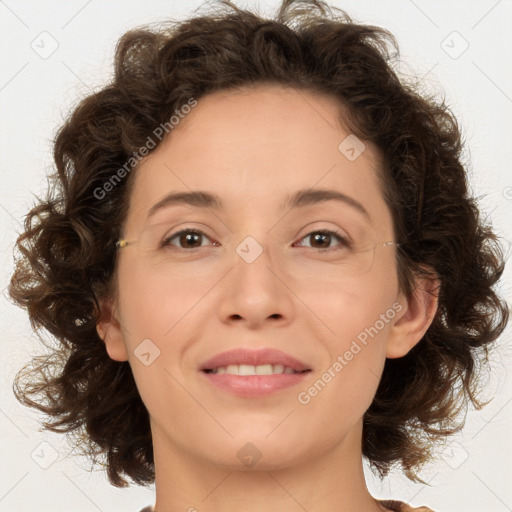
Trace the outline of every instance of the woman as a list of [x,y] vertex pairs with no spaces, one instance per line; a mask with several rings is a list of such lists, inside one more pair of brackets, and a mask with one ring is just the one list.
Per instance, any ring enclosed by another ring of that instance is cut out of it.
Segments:
[[468,193],[466,172],[459,159],[462,148],[458,127],[447,107],[417,93],[413,85],[400,80],[391,67],[394,38],[383,29],[355,24],[347,15],[320,2],[284,2],[273,21],[223,2],[225,10],[185,21],[169,29],[130,31],[118,43],[113,82],[81,103],[61,129],[55,143],[56,179],[52,193],[29,213],[18,246],[22,255],[11,283],[10,296],[28,311],[32,320],[62,341],[53,358],[18,375],[17,398],[53,417],[45,425],[51,430],[83,433],[91,456],[103,455],[112,485],[157,483],[154,512],[260,510],[421,511],[402,502],[377,500],[369,493],[363,476],[362,456],[382,477],[397,463],[413,481],[436,443],[459,429],[457,414],[468,399],[478,407],[474,367],[505,328],[509,310],[493,289],[503,271],[503,258],[493,230],[479,221],[477,205]]

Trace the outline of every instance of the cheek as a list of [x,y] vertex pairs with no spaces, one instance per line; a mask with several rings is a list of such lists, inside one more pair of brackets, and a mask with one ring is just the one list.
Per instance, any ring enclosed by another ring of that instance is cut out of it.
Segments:
[[119,266],[119,317],[131,367],[142,399],[147,406],[158,400],[150,390],[161,389],[176,390],[177,385],[171,376],[178,374],[176,370],[188,346],[195,337],[196,331],[190,320],[197,311],[196,306],[211,286],[206,280],[188,277],[190,272],[182,272],[171,280],[163,278],[162,273],[151,271],[128,257]]
[[355,279],[346,279],[342,281],[324,280],[321,285],[314,288],[303,288],[300,294],[312,312],[321,322],[321,326],[325,327],[325,339],[332,350],[341,351],[349,349],[352,340],[358,339],[362,344],[368,338],[380,341],[385,338],[395,314],[393,307],[398,293],[397,281],[390,269],[386,269],[385,273],[380,274],[374,273]]
[[371,404],[377,390],[385,361],[385,342],[389,328],[388,324],[381,325],[380,321],[370,320],[370,315],[366,323],[354,315],[344,322],[340,319],[337,325],[337,335],[330,338],[328,345],[329,359],[299,391],[297,399],[307,417],[321,417],[325,429],[334,432],[347,431],[360,419]]
[[119,267],[119,281],[120,313],[131,344],[140,339],[153,337],[163,343],[182,329],[181,321],[189,319],[187,315],[194,315],[197,304],[207,295],[209,290],[218,279],[216,275],[203,275],[195,269],[190,270],[180,266],[170,275],[168,269],[164,272],[159,270],[158,266],[150,267],[138,263],[135,259],[126,259]]
[[308,382],[308,386],[301,389],[303,393],[298,399],[300,403],[313,411],[330,416],[338,422],[352,423],[362,416],[371,403],[376,392],[385,361],[386,341],[394,319],[397,314],[397,281],[388,267],[384,273],[374,273],[351,283],[346,280],[344,288],[340,288],[340,284],[326,285],[321,293],[317,292],[308,296],[308,303],[316,304],[316,311],[326,327],[324,345],[328,352],[328,360],[323,368],[319,368],[314,380]]

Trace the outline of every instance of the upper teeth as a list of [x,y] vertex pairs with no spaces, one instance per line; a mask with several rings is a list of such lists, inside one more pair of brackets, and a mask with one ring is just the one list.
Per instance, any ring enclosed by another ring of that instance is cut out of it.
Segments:
[[213,373],[221,374],[244,375],[265,375],[280,374],[285,373],[287,374],[298,373],[291,368],[279,364],[275,365],[267,364],[254,366],[254,365],[241,364],[239,365],[229,365],[225,367],[220,367],[210,370]]

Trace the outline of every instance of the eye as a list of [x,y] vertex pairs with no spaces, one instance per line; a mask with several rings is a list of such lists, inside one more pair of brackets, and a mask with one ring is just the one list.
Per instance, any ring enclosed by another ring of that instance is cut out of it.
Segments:
[[[310,233],[301,239],[301,241],[305,240],[311,237],[312,241],[308,247],[319,249],[323,251],[329,250],[333,247],[329,247],[330,243],[333,239],[337,239],[340,243],[338,248],[346,248],[350,246],[349,242],[345,236],[338,232],[331,230],[320,230],[318,231],[314,231]],[[311,243],[321,245],[318,247],[312,246]]]
[[[171,235],[162,241],[161,246],[166,247],[172,246],[181,249],[195,249],[209,245],[201,243],[205,238],[211,240],[205,233],[200,230],[185,229]],[[301,239],[301,242],[306,239],[312,237],[310,245],[308,247],[322,251],[327,251],[331,249],[330,245],[333,239],[339,240],[338,248],[346,248],[350,246],[349,242],[345,236],[338,232],[331,230],[318,230],[310,233]],[[213,245],[218,246],[218,242],[212,242]],[[176,239],[179,245],[172,242]],[[319,244],[318,247],[311,244]]]
[[[162,247],[169,246],[176,246],[171,242],[176,238],[179,244],[178,249],[193,249],[203,247],[201,243],[201,238],[209,238],[203,231],[197,230],[186,229],[178,232],[164,239],[161,244]],[[214,245],[218,245],[217,242],[213,242]]]

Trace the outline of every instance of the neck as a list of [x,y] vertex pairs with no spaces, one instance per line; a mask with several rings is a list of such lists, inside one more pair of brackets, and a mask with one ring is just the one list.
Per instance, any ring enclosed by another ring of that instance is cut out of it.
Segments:
[[156,497],[155,512],[240,512],[261,512],[296,511],[323,512],[327,510],[339,512],[381,512],[385,509],[369,494],[364,477],[361,452],[362,423],[358,423],[339,444],[331,449],[285,467],[277,461],[264,463],[263,458],[252,467],[237,466],[222,467],[213,460],[208,460],[179,447],[168,438],[158,426],[152,424],[156,480]]

